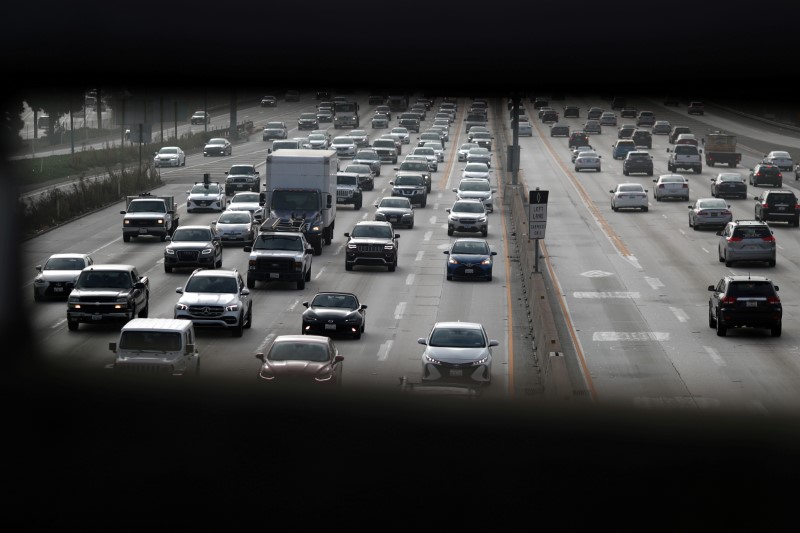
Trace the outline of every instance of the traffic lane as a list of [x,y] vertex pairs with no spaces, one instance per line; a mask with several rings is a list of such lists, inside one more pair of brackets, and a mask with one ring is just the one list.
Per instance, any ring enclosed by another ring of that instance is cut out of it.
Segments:
[[[653,220],[645,218],[643,219],[636,216],[639,214],[630,214],[625,218],[626,222],[623,226],[628,226],[627,221],[636,226],[639,221],[646,225],[646,220]],[[702,293],[704,304],[707,300],[706,291],[704,291],[705,287],[707,284],[704,279],[701,287],[698,287],[698,290],[702,290],[701,295]],[[685,223],[685,213],[678,212],[678,220],[679,220],[678,224]],[[747,407],[751,407],[756,402],[761,401],[756,398],[755,400],[751,394],[751,396],[748,401],[751,401],[747,405]],[[680,308],[675,307],[676,318],[677,316],[679,321],[682,316],[684,316]],[[676,255],[672,254],[666,254],[662,261],[669,261],[670,259],[674,260]],[[659,317],[654,319],[654,323],[659,323],[664,324],[665,322],[663,317]],[[648,279],[654,283],[658,283],[658,278],[654,277],[651,277]],[[707,317],[702,316],[698,319],[703,323]],[[713,353],[713,347],[706,353]],[[645,239],[638,239],[644,242],[649,242]],[[775,400],[779,403],[783,401],[780,399]],[[683,209],[683,202],[680,202],[680,205]],[[645,254],[648,258],[652,256],[649,254]],[[665,202],[660,204],[666,207]],[[789,402],[793,401],[790,397]],[[617,217],[621,220],[623,218]],[[624,240],[630,240],[629,238]],[[718,275],[715,280],[718,279]],[[635,218],[630,218],[632,216]],[[677,353],[681,353],[680,351]]]

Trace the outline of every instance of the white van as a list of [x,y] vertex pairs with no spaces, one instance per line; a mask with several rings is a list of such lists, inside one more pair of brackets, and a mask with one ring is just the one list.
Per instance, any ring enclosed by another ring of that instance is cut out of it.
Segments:
[[200,355],[195,346],[195,334],[193,321],[186,319],[142,318],[135,318],[124,325],[120,332],[119,341],[109,343],[109,349],[116,354],[114,369],[129,374],[186,376],[199,374]]

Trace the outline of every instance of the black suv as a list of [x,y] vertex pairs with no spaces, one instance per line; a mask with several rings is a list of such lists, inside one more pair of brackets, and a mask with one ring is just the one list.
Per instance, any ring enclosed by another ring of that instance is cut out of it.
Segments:
[[423,174],[418,172],[401,172],[399,171],[390,183],[392,186],[392,196],[399,196],[408,198],[412,204],[416,204],[423,208],[427,205],[427,186],[425,178]]
[[653,176],[653,160],[651,154],[645,151],[635,150],[627,153],[627,154],[623,162],[623,174],[627,176],[633,173],[644,173],[649,176]]
[[671,131],[668,136],[668,141],[671,145],[675,143],[679,135],[684,134],[692,134],[690,126],[680,125],[676,125],[672,127]]
[[710,328],[716,328],[717,336],[726,336],[728,328],[752,327],[757,328],[769,328],[773,337],[781,336],[782,324],[782,304],[777,294],[779,287],[768,278],[762,276],[740,275],[724,276],[716,285],[709,285],[707,290],[712,291],[709,301],[708,323]]
[[764,163],[759,163],[750,171],[749,178],[749,184],[753,186],[771,185],[775,187],[782,187],[782,173],[777,165]]
[[786,222],[791,226],[800,227],[800,205],[794,192],[790,190],[768,190],[762,192],[759,196],[753,197],[756,201],[754,210],[755,219],[765,222],[770,221],[777,221]]
[[241,191],[261,192],[261,187],[260,172],[256,170],[255,165],[249,164],[238,164],[231,166],[230,170],[225,172],[226,176],[225,181],[225,195],[230,196]]
[[355,265],[386,266],[391,273],[396,270],[398,259],[398,241],[400,235],[395,233],[390,223],[385,221],[358,221],[352,231],[344,234],[348,238],[345,255],[345,269],[351,271]]
[[590,143],[588,134],[582,130],[577,131],[573,131],[570,135],[568,143],[568,148],[574,148],[580,146],[588,146]]
[[641,129],[637,129],[632,132],[631,138],[635,141],[636,146],[644,146],[651,150],[652,146],[652,135],[650,131]]
[[564,107],[563,118],[580,118],[580,110],[579,106],[573,105],[568,105]]

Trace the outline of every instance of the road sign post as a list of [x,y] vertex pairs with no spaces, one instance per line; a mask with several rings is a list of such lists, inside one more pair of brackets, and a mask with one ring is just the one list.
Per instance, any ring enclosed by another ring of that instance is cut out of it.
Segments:
[[549,195],[549,191],[537,189],[529,192],[529,240],[534,238],[534,271],[539,273],[539,239],[543,239],[545,236],[547,217],[547,206]]

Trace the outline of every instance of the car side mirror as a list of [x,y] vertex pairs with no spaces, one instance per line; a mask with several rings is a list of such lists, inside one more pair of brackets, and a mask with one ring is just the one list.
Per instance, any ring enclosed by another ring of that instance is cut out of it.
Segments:
[[715,290],[715,286],[713,285],[709,285],[707,290],[709,291],[713,291]]
[[265,354],[260,352],[255,354],[255,358],[263,362],[264,362],[265,358]]

